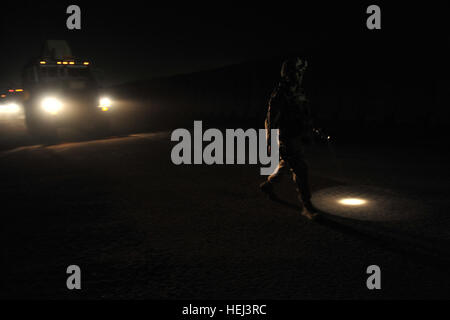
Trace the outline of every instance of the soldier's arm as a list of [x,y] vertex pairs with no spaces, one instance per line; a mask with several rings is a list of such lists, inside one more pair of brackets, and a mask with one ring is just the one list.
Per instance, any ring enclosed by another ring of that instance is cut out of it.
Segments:
[[307,108],[308,116],[308,120],[306,124],[308,132],[312,135],[309,138],[310,142],[314,143],[316,139],[322,142],[328,142],[331,138],[319,127],[320,123],[318,123],[316,113],[314,112],[315,108],[311,108],[310,102],[309,104],[308,102]]
[[278,128],[278,126],[280,115],[280,94],[278,86],[273,92],[269,101],[269,104],[267,113],[265,121],[266,137],[267,144],[268,148],[268,154],[270,154],[271,129]]
[[307,117],[306,118],[306,124],[307,130],[311,137],[312,137],[313,132],[314,128],[314,118],[313,114],[311,110],[311,102],[308,100],[306,100],[305,104]]
[[282,103],[282,98],[283,100],[281,89],[280,87],[277,87],[273,92],[269,101],[268,113],[267,114],[266,121],[267,119],[267,125],[266,129],[269,129],[267,130],[278,128],[279,124],[280,114],[280,110]]
[[314,125],[313,116],[311,110],[310,102],[303,94],[298,101],[300,106],[302,122],[302,136],[301,138],[304,143],[308,144],[313,142],[314,129]]

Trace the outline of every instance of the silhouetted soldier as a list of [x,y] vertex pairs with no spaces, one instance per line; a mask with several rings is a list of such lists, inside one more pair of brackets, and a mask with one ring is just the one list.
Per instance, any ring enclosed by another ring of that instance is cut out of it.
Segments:
[[269,105],[265,124],[269,141],[270,141],[270,129],[279,129],[279,145],[280,161],[277,169],[268,178],[265,182],[260,185],[261,190],[266,193],[272,198],[276,198],[273,189],[273,185],[279,181],[285,173],[291,170],[293,178],[297,185],[298,197],[302,205],[302,209],[301,213],[309,219],[314,219],[318,214],[316,209],[311,202],[311,195],[308,178],[308,166],[304,159],[303,146],[303,141],[311,139],[312,129],[313,131],[311,112],[302,86],[303,76],[307,66],[307,62],[299,58],[287,59],[282,65],[281,72],[281,80],[273,92],[269,101]]

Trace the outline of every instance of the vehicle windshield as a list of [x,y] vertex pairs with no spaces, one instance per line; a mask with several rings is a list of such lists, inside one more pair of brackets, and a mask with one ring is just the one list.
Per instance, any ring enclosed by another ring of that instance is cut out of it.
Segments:
[[40,78],[56,78],[60,76],[60,70],[56,67],[41,67],[39,71]]
[[92,78],[91,74],[89,69],[85,68],[68,68],[67,71],[67,76],[71,78],[83,78],[88,79]]
[[39,71],[40,77],[42,79],[53,79],[64,80],[64,79],[68,80],[72,79],[87,80],[93,80],[92,74],[88,68],[81,67],[81,68],[77,67],[73,67],[63,68],[56,66],[48,66],[44,67],[41,67]]

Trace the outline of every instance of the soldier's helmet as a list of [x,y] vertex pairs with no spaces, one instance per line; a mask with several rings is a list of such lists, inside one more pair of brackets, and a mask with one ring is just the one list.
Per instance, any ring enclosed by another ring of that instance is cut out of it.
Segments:
[[291,58],[284,61],[281,68],[281,77],[286,80],[294,81],[298,80],[302,76],[308,65],[307,61],[298,57],[294,57],[296,58]]

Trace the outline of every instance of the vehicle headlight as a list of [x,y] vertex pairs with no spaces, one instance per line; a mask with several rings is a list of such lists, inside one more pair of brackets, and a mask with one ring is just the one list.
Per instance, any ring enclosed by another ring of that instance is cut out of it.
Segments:
[[20,109],[18,105],[14,103],[8,103],[10,104],[0,105],[0,112],[3,113],[15,113],[19,112]]
[[102,108],[103,111],[107,111],[112,104],[111,100],[110,99],[106,97],[102,97],[101,99],[100,97],[99,106],[97,107]]
[[61,110],[63,105],[58,99],[52,97],[48,97],[43,99],[41,105],[43,109],[47,112],[52,114],[56,114]]

